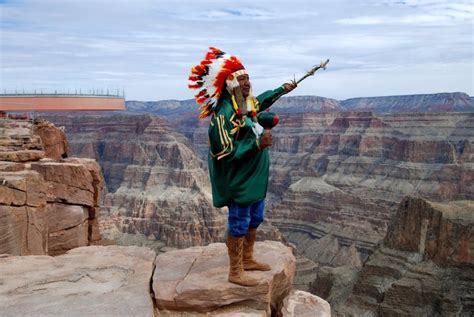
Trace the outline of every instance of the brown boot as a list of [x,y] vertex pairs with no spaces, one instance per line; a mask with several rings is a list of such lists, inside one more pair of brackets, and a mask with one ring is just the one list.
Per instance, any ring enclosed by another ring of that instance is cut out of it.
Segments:
[[257,228],[249,228],[246,236],[245,237],[243,253],[243,262],[244,270],[254,270],[267,271],[271,270],[271,266],[265,263],[260,262],[256,261],[253,256],[254,246],[256,238]]
[[246,286],[254,286],[258,284],[258,281],[247,275],[245,273],[243,269],[243,245],[245,238],[244,236],[240,237],[235,237],[228,235],[226,244],[228,249],[228,253],[230,262],[230,266],[229,270],[228,281],[239,285]]

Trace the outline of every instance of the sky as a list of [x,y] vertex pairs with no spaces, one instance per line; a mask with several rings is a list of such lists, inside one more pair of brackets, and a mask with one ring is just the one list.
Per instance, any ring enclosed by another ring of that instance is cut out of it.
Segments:
[[474,96],[473,36],[474,6],[472,1],[441,1],[419,0],[395,1],[382,0],[374,1],[337,0],[327,1],[309,0],[233,1],[183,0],[179,1],[139,0],[34,0],[16,1],[0,0],[0,93],[17,91],[67,91],[97,89],[124,90],[127,100],[151,101],[169,99],[191,99],[195,93],[187,88],[189,70],[203,58],[209,46],[214,46],[239,58],[249,72],[255,93],[275,88],[287,81],[303,76],[308,69],[326,59],[330,59],[327,69],[318,72],[301,83],[290,95],[316,95],[341,100],[358,97],[454,92],[463,92]]

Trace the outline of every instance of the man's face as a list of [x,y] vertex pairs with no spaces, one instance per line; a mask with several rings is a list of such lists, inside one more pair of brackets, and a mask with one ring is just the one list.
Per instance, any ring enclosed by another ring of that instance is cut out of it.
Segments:
[[250,77],[246,74],[244,74],[237,77],[237,80],[239,83],[242,94],[244,98],[248,97],[250,93],[251,84],[249,78]]

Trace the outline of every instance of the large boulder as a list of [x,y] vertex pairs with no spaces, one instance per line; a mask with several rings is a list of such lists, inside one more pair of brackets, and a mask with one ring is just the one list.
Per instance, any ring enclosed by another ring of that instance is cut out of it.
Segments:
[[296,260],[290,248],[277,241],[256,242],[255,251],[257,259],[272,265],[272,270],[265,272],[248,272],[254,277],[260,280],[259,284],[253,287],[244,287],[227,281],[229,265],[226,246],[222,243],[216,243],[206,246],[172,251],[159,255],[156,260],[156,267],[153,279],[153,287],[156,304],[160,310],[170,311],[209,312],[218,308],[229,307],[244,307],[269,314],[280,310],[282,302],[291,290],[293,278],[296,268]]

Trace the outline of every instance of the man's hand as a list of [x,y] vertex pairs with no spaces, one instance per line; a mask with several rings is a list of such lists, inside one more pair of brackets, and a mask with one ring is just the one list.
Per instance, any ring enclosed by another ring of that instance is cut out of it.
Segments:
[[285,89],[285,93],[289,93],[290,92],[297,87],[296,83],[294,82],[289,82],[291,83],[287,83],[283,84],[283,88]]
[[263,133],[260,139],[260,145],[259,143],[260,150],[263,150],[264,148],[272,146],[272,134],[270,129],[266,129]]

